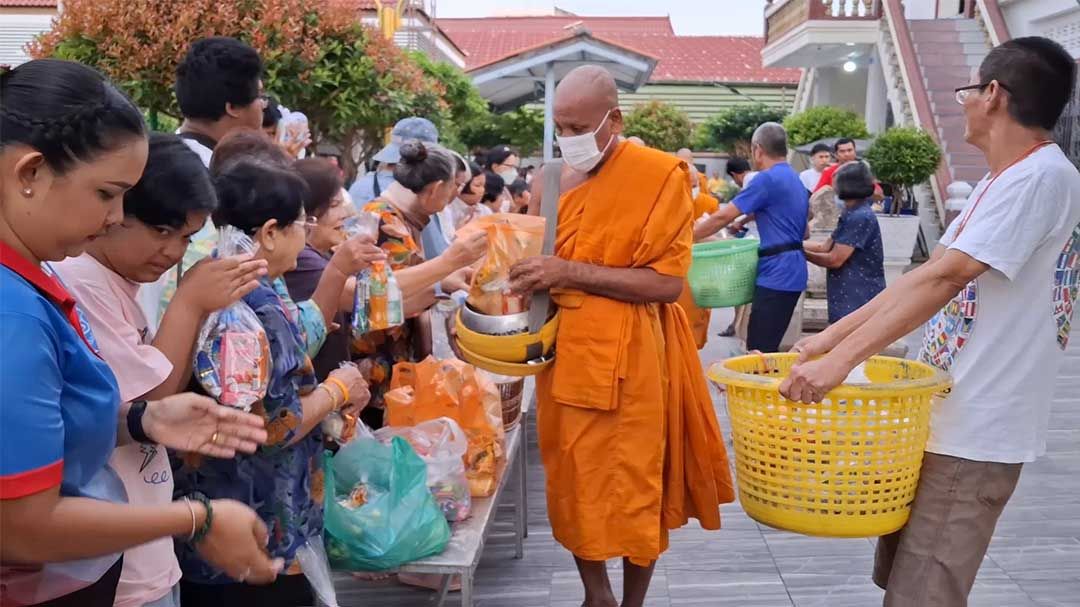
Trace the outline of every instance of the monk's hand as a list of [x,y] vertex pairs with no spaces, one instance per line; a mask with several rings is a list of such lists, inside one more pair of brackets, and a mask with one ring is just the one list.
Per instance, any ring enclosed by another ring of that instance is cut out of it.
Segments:
[[841,384],[853,368],[840,361],[834,356],[825,356],[821,358],[793,366],[787,378],[781,383],[780,394],[790,401],[808,403],[818,403],[822,401],[827,393]]
[[563,285],[569,265],[568,261],[552,256],[539,256],[526,259],[519,262],[512,267],[510,273],[510,286],[513,293],[522,295],[558,287]]

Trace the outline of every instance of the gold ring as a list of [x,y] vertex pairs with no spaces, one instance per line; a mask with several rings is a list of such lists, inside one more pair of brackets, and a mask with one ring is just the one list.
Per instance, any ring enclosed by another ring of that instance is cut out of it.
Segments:
[[211,437],[210,442],[216,444],[219,434],[216,430]]

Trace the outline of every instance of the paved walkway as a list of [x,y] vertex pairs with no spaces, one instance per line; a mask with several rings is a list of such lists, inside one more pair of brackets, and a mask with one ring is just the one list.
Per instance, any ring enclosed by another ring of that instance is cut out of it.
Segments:
[[[651,607],[703,606],[736,607],[868,607],[881,604],[882,593],[869,581],[873,558],[873,540],[834,540],[805,537],[764,527],[749,519],[736,503],[723,508],[724,528],[716,533],[689,528],[673,532],[671,550],[660,560],[647,603]],[[1078,335],[1069,347],[1068,360],[1058,380],[1047,456],[1024,469],[1018,490],[1003,515],[971,597],[971,607],[1080,606],[1080,339]],[[533,427],[530,438],[530,531],[523,560],[514,560],[512,542],[495,539],[490,542],[477,574],[476,607],[579,607],[584,597],[570,556],[553,541],[545,513],[543,480]],[[397,585],[348,582],[349,589],[338,596],[343,607],[408,607],[431,604],[431,593]],[[707,364],[724,357],[730,343],[714,337],[701,358]],[[712,335],[722,330],[728,319],[718,314]],[[611,565],[614,584],[622,583],[618,565]],[[718,406],[718,413],[728,435],[726,412]],[[503,515],[503,528],[510,529],[508,512]]]

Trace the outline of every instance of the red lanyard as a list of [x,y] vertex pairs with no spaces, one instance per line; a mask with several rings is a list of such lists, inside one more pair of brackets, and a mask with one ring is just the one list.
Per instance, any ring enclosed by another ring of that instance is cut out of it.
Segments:
[[40,267],[30,262],[6,243],[0,241],[0,264],[14,272],[29,282],[58,306],[76,332],[91,351],[98,354],[85,335],[79,315],[76,309],[76,301],[55,277],[45,273]]
[[974,203],[962,220],[953,239],[957,240],[986,193],[998,178],[1008,170],[1045,146],[1055,143],[1049,140],[1044,140],[1034,145],[991,178],[989,182],[976,199]]

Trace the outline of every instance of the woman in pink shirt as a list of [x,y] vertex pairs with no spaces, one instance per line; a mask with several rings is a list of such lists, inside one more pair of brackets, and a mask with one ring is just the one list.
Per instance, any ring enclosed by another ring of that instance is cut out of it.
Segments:
[[[180,261],[192,235],[200,230],[217,201],[210,177],[198,156],[173,135],[153,134],[150,138],[148,162],[141,180],[124,195],[124,221],[87,246],[86,252],[52,266],[84,310],[104,358],[117,378],[122,402],[159,398],[181,392],[191,375],[192,352],[200,326],[210,312],[228,306],[256,287],[260,276],[266,273],[265,261],[229,259],[203,261],[186,272],[155,336],[135,299],[141,284],[154,282]],[[181,575],[171,538],[163,538],[126,551],[114,607],[179,607],[178,583]],[[109,462],[123,482],[130,504],[169,504],[173,498],[172,474],[165,448],[154,444],[131,444],[116,448]]]

